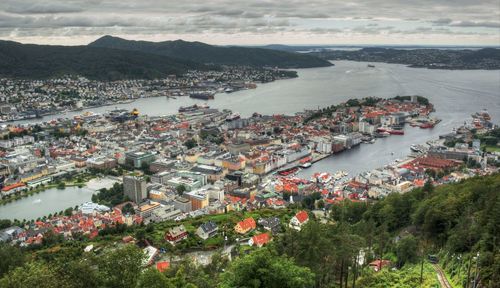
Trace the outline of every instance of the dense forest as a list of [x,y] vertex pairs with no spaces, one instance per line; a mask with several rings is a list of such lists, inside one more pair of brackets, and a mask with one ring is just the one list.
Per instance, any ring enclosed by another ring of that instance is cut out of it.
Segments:
[[259,48],[237,47],[227,47],[211,45],[199,42],[189,42],[181,40],[159,42],[135,41],[109,36],[104,36],[89,44],[92,47],[100,47],[142,52],[171,57],[173,58],[189,60],[201,63],[224,65],[238,65],[260,67],[301,68],[320,67],[331,66],[331,62],[312,56],[298,53]]
[[167,57],[137,52],[86,46],[65,46],[31,45],[8,41],[0,41],[0,76],[5,77],[39,79],[62,76],[67,74],[84,76],[90,79],[108,80],[127,79],[152,79],[166,76],[170,74],[180,75],[191,69],[197,69],[204,70],[209,69],[205,65],[186,60],[174,59]]
[[346,60],[370,62],[380,62],[402,64],[408,65],[411,67],[421,67],[439,69],[500,69],[500,49],[493,48],[473,49],[399,49],[371,47],[357,50],[331,50],[323,49],[321,51],[310,53],[321,58],[331,60]]
[[[125,245],[104,251],[87,253],[83,252],[87,240],[82,236],[79,241],[65,241],[58,235],[48,235],[42,245],[22,248],[4,244],[0,245],[0,287],[417,287],[422,280],[422,287],[438,287],[435,271],[425,260],[429,254],[438,255],[442,266],[456,287],[463,287],[466,282],[475,280],[482,287],[498,287],[500,272],[500,174],[472,178],[458,183],[433,187],[429,182],[423,187],[404,194],[392,194],[382,200],[371,203],[346,201],[329,209],[327,218],[309,221],[300,232],[288,228],[267,246],[244,251],[230,261],[216,253],[211,264],[201,267],[186,259],[163,272],[150,268],[142,270],[143,253],[134,245]],[[365,264],[380,258],[390,260],[394,269],[385,269],[375,273]],[[140,229],[142,238],[147,239],[154,226]],[[102,235],[99,241],[110,241],[109,235]],[[124,229],[118,229],[113,233],[123,233]]]
[[217,70],[221,68],[220,64],[239,66],[243,65],[259,68],[265,67],[300,68],[331,66],[330,62],[316,57],[303,54],[265,49],[233,47],[218,47],[198,42],[170,41],[157,43],[140,41],[130,41],[109,36],[105,36],[86,46],[58,46],[25,44],[9,41],[0,41],[0,77],[35,79],[42,79],[58,77],[66,75],[76,75],[98,80],[145,79],[153,79],[165,77],[169,75],[181,75],[190,70]]

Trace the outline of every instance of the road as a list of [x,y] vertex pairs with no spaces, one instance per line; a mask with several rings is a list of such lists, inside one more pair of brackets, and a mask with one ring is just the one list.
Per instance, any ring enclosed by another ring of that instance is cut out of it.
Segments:
[[452,288],[451,284],[449,283],[447,278],[446,277],[444,272],[439,265],[435,264],[433,264],[433,266],[437,273],[438,280],[440,283],[441,287],[446,288]]

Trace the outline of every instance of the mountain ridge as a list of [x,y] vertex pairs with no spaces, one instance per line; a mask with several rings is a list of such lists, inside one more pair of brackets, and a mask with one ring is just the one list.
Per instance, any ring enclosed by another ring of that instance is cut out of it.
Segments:
[[172,74],[180,75],[191,69],[205,70],[209,68],[204,65],[188,61],[144,53],[105,48],[84,46],[73,46],[22,44],[17,42],[0,40],[0,77],[24,78],[29,79],[42,79],[67,75],[81,75],[90,79],[109,80],[132,79],[150,79],[162,77]]
[[102,37],[87,45],[73,46],[25,44],[12,41],[0,40],[0,77],[10,78],[39,79],[58,77],[65,75],[80,75],[90,79],[103,80],[144,79],[152,79],[165,77],[170,74],[181,75],[190,70],[220,70],[220,65],[261,67],[298,68],[323,67],[333,65],[328,61],[312,56],[259,48],[227,47],[215,46],[200,42],[191,42],[180,40],[158,42],[138,41],[128,40],[107,35]]
[[259,67],[269,66],[283,68],[300,68],[323,67],[331,66],[331,63],[323,59],[313,56],[290,52],[261,48],[244,47],[234,46],[217,46],[195,41],[191,42],[182,40],[178,40],[157,42],[152,42],[140,40],[129,40],[117,37],[106,35],[88,44],[88,46],[97,47],[130,50],[187,60],[208,64],[225,65],[239,65]]

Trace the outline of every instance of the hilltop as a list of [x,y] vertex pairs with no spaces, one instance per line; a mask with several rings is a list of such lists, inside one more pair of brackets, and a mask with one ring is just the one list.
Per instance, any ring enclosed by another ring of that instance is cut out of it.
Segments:
[[259,48],[228,47],[214,46],[199,42],[187,42],[182,40],[158,42],[132,41],[110,36],[104,36],[85,46],[62,46],[25,44],[9,41],[0,41],[0,77],[12,78],[41,79],[51,78],[66,75],[78,75],[97,80],[146,79],[161,78],[171,74],[181,75],[190,70],[220,70],[220,65],[241,66],[247,66],[257,68],[269,67],[290,68],[302,68],[332,66],[332,64],[326,60],[313,56],[290,52]]
[[207,44],[200,42],[189,42],[181,40],[157,42],[139,41],[133,41],[111,36],[104,36],[89,44],[90,47],[97,47],[136,51],[198,62],[223,65],[240,65],[257,67],[261,67],[298,68],[323,67],[331,66],[331,63],[323,59],[313,56],[290,52],[260,48],[238,47],[233,46],[229,47],[217,46]]
[[209,69],[205,65],[184,60],[138,52],[87,46],[59,46],[24,44],[8,41],[0,41],[0,77],[40,79],[63,76],[68,74],[85,76],[90,79],[107,80],[130,79],[150,79],[164,77],[170,74],[180,75],[191,69],[199,69],[204,70]]

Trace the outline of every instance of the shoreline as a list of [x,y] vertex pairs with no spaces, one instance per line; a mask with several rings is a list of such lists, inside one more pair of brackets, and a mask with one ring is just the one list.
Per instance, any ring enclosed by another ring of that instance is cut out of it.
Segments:
[[83,188],[87,186],[86,183],[68,183],[62,182],[66,184],[65,185],[64,189],[59,189],[57,183],[45,185],[46,186],[34,188],[33,190],[29,190],[29,189],[24,193],[11,197],[5,198],[0,200],[0,207],[12,203],[16,202],[23,199],[23,198],[27,198],[46,191],[47,190],[57,188],[55,189],[63,190],[67,187],[76,187]]
[[[135,102],[140,99],[165,97],[168,99],[172,99],[176,100],[180,97],[189,97],[189,95],[156,95],[144,96],[135,98],[127,99],[123,99],[116,102],[107,103],[100,105],[95,105],[87,106],[79,108],[75,108],[64,110],[59,110],[52,112],[44,113],[34,117],[30,117],[19,119],[0,120],[0,124],[3,123],[13,123],[34,120],[32,121],[41,120],[35,123],[41,123],[46,121],[42,121],[43,117],[57,115],[62,115],[59,118],[70,119],[70,118],[62,116],[66,114],[96,108],[106,107],[116,105],[121,105],[130,104]],[[289,80],[299,78],[298,74],[296,77],[282,78],[267,82],[259,82],[259,84],[266,84],[284,80]],[[237,90],[231,93],[242,91],[249,90],[254,90],[258,89],[259,85],[254,88],[249,88]],[[213,95],[222,94],[227,94],[223,91],[218,91]],[[313,68],[318,68],[333,67],[334,65],[329,66],[319,67],[310,67]],[[308,68],[299,68],[302,69],[310,69]]]

